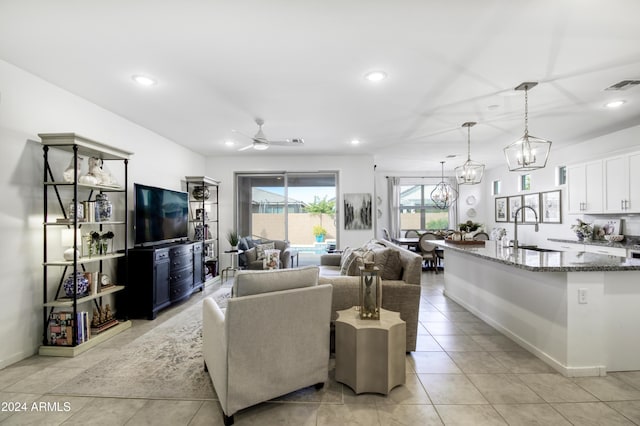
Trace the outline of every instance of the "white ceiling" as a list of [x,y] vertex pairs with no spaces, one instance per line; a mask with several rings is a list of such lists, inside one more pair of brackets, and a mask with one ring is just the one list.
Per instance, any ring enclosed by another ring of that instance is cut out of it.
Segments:
[[[264,118],[264,134],[273,139],[303,137],[304,147],[272,147],[259,155],[373,154],[379,170],[440,170],[439,162],[452,153],[460,156],[446,161],[448,170],[466,161],[466,120],[479,122],[471,131],[471,157],[492,167],[504,163],[502,148],[524,133],[524,92],[512,90],[524,80],[541,83],[529,92],[530,134],[554,141],[552,150],[640,123],[640,86],[619,93],[603,89],[622,80],[640,79],[640,0],[424,0],[416,1],[254,0],[110,1],[94,2],[63,0],[0,0],[0,58],[204,155],[238,154],[236,149],[250,142],[232,129],[252,135],[256,132],[255,117]],[[136,86],[130,77],[138,72],[156,77],[158,84],[150,88]],[[374,85],[362,77],[374,68],[386,71],[389,78]],[[611,99],[625,99],[628,103],[616,110],[607,110],[602,106]],[[231,138],[238,143],[233,149],[223,143]],[[357,147],[349,143],[354,137],[363,142]]]

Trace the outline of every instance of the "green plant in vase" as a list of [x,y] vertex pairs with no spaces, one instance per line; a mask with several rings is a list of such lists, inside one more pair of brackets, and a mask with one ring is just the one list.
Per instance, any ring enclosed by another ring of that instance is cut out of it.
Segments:
[[[104,255],[109,254],[109,252],[110,254],[109,245],[114,237],[114,233],[112,231],[108,231],[100,235],[100,253]],[[111,246],[113,246],[112,243]]]
[[237,247],[239,242],[239,236],[237,232],[232,230],[229,230],[227,234],[227,239],[231,246],[234,251]]

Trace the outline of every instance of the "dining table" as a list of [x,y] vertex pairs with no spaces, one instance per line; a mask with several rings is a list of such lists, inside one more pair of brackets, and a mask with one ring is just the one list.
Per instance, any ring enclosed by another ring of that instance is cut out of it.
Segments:
[[416,247],[418,246],[419,241],[419,237],[396,237],[398,238],[393,238],[392,241],[393,242],[398,245],[402,246],[406,246],[407,248]]

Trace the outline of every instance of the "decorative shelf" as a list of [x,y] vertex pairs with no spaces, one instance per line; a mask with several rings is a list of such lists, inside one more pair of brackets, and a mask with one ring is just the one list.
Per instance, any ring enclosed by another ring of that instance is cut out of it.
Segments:
[[[104,192],[124,192],[126,191],[123,187],[119,186],[94,185],[85,184],[81,183],[77,183],[78,189],[84,188],[85,189],[98,190]],[[72,186],[75,184],[72,182],[43,182],[44,185],[51,186]]]
[[[95,222],[79,221],[77,223],[79,226],[84,225],[123,225],[127,223],[124,221],[111,221]],[[73,220],[70,220],[70,222],[44,222],[43,225],[48,226],[69,226],[74,224]]]
[[64,346],[42,345],[39,349],[39,355],[44,356],[74,357],[96,346],[114,336],[131,327],[132,325],[131,321],[128,320],[119,322],[118,324],[92,337],[87,341],[75,346]]
[[96,157],[105,160],[123,160],[128,159],[133,153],[98,142],[74,133],[41,133],[37,135],[42,139],[42,144],[48,146],[54,146],[64,151],[73,152],[73,147],[77,146],[78,150],[78,154],[87,157]]
[[[96,299],[125,289],[125,286],[115,285],[95,294],[91,294],[87,296],[78,298],[76,301],[78,304]],[[73,306],[73,299],[67,298],[60,299],[50,302],[44,303],[44,307],[69,307]]]
[[[98,255],[90,257],[81,257],[77,259],[79,264],[83,264],[100,261],[118,258],[126,256],[124,253],[113,253],[115,254],[103,255]],[[43,265],[50,266],[73,266],[74,263],[73,260],[68,261],[64,260],[55,261],[43,262]]]

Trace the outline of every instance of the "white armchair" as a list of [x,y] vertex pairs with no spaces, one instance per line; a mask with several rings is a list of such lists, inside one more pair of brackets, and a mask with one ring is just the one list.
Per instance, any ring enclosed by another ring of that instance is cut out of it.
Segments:
[[203,351],[206,369],[210,375],[223,412],[225,425],[233,425],[233,414],[242,409],[311,385],[321,388],[328,377],[332,286],[328,284],[318,285],[318,267],[264,271],[239,271],[234,279],[233,294],[224,313],[210,297],[203,301]]

